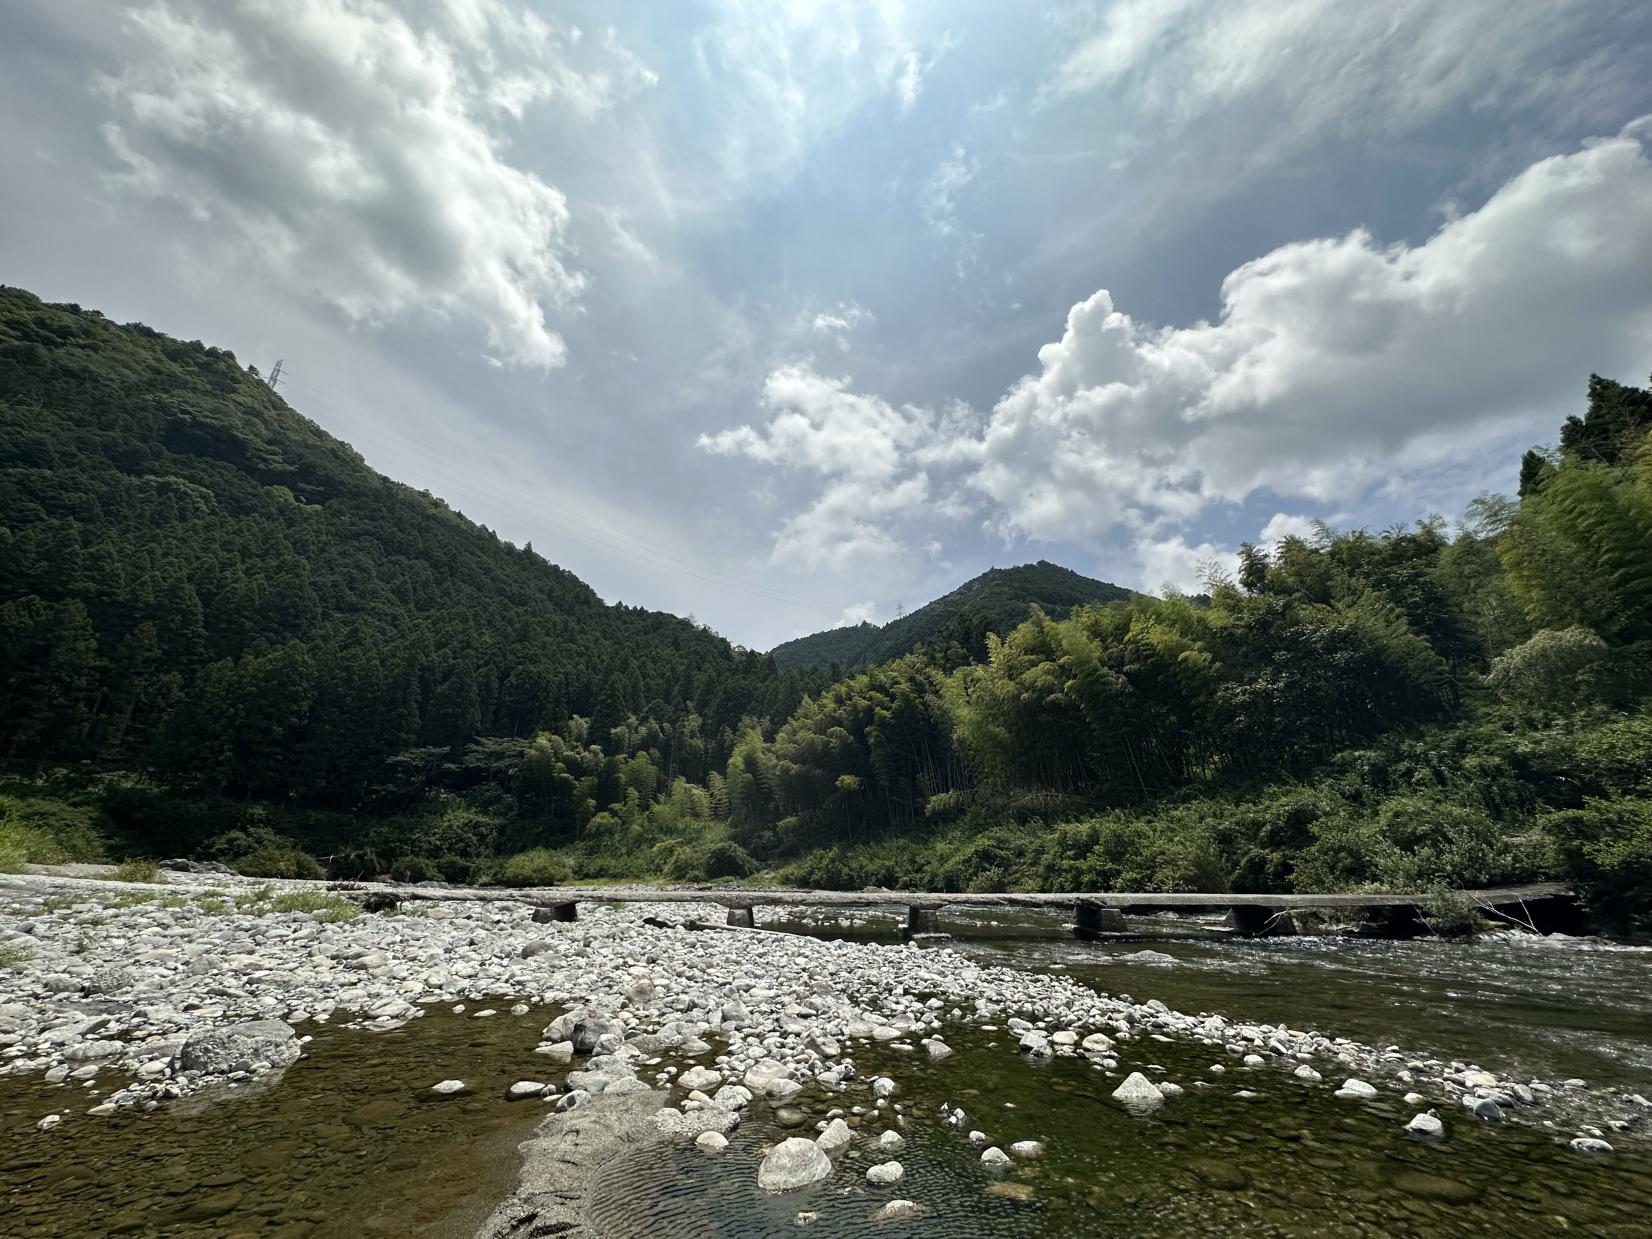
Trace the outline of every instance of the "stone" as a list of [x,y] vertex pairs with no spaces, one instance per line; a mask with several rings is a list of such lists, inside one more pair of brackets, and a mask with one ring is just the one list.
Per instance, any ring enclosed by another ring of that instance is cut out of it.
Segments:
[[1425,1141],[1438,1141],[1444,1137],[1444,1125],[1438,1117],[1429,1113],[1418,1113],[1405,1125],[1405,1131],[1414,1138]]
[[1393,1186],[1403,1192],[1416,1198],[1458,1205],[1473,1203],[1480,1195],[1479,1190],[1471,1185],[1455,1179],[1416,1170],[1405,1170],[1394,1177]]
[[814,1141],[797,1137],[791,1137],[774,1146],[763,1159],[758,1172],[758,1187],[767,1192],[780,1193],[800,1189],[829,1177],[832,1172],[832,1164],[826,1153]]
[[925,1208],[916,1202],[905,1199],[895,1199],[886,1203],[871,1216],[874,1222],[882,1222],[917,1219],[925,1212]]
[[1463,1101],[1465,1108],[1484,1122],[1493,1123],[1500,1123],[1504,1121],[1503,1109],[1492,1098],[1464,1096]]
[[452,1096],[464,1091],[466,1087],[463,1081],[455,1079],[447,1079],[439,1082],[431,1087],[429,1091],[440,1096]]
[[891,1185],[901,1180],[904,1176],[904,1168],[900,1162],[892,1160],[870,1167],[866,1172],[866,1178],[869,1183],[879,1186]]
[[516,1101],[523,1100],[544,1095],[547,1086],[543,1082],[524,1080],[513,1083],[507,1090],[507,1100]]
[[676,1083],[685,1089],[707,1091],[716,1089],[722,1082],[722,1076],[719,1072],[697,1065],[679,1075]]
[[297,1059],[301,1052],[295,1029],[283,1021],[270,1019],[245,1022],[211,1030],[189,1037],[177,1054],[182,1070],[199,1072],[204,1075],[224,1075],[236,1070],[249,1071],[259,1062],[274,1068],[285,1067]]
[[891,1097],[895,1092],[897,1087],[894,1081],[887,1077],[878,1077],[873,1081],[872,1090],[875,1097],[885,1099]]
[[1570,1147],[1576,1152],[1593,1157],[1603,1157],[1612,1155],[1614,1151],[1613,1146],[1605,1140],[1588,1137],[1578,1137],[1570,1141]]
[[1364,1081],[1356,1078],[1347,1078],[1334,1095],[1339,1098],[1344,1099],[1369,1100],[1378,1097],[1378,1091],[1375,1087]]
[[1011,1159],[1004,1151],[996,1146],[990,1146],[982,1153],[980,1159],[982,1165],[990,1169],[996,1169],[1006,1167],[1011,1164]]
[[788,1072],[786,1065],[772,1058],[765,1058],[747,1069],[741,1081],[745,1088],[754,1095],[765,1092],[769,1083],[773,1080],[787,1076]]
[[721,1151],[727,1147],[729,1140],[721,1133],[714,1130],[707,1130],[695,1138],[695,1146],[711,1152]]
[[852,1142],[853,1132],[842,1118],[835,1118],[830,1121],[815,1142],[830,1155],[839,1152]]
[[900,1151],[906,1144],[904,1137],[899,1133],[893,1130],[885,1130],[879,1137],[877,1142],[880,1149],[886,1152],[892,1153]]
[[1132,1111],[1146,1111],[1158,1108],[1164,1103],[1164,1095],[1156,1085],[1140,1072],[1132,1072],[1112,1093],[1113,1099],[1119,1102]]
[[1044,1143],[1036,1140],[1024,1140],[1012,1143],[1009,1149],[1010,1153],[1020,1158],[1034,1158],[1042,1156],[1046,1150]]
[[792,1079],[784,1077],[779,1077],[770,1081],[766,1087],[765,1092],[769,1100],[779,1103],[789,1101],[802,1091],[802,1084]]

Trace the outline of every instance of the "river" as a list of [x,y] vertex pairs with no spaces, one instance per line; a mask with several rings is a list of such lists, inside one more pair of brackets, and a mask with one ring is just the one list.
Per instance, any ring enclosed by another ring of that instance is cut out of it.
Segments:
[[[864,1090],[836,1096],[811,1083],[789,1115],[755,1103],[721,1155],[673,1144],[642,1151],[603,1168],[590,1207],[602,1239],[759,1239],[805,1233],[820,1239],[908,1235],[948,1239],[1063,1239],[1092,1236],[1652,1235],[1652,1161],[1640,1137],[1608,1132],[1619,1153],[1594,1161],[1566,1147],[1572,1129],[1481,1125],[1442,1107],[1449,1138],[1438,1147],[1413,1142],[1400,1130],[1413,1111],[1389,1091],[1377,1103],[1344,1102],[1279,1070],[1247,1070],[1217,1047],[1147,1037],[1123,1044],[1114,1075],[1079,1057],[1027,1062],[1002,1026],[948,1028],[953,1056],[933,1062],[919,1049],[867,1043],[851,1049],[861,1076],[882,1072],[898,1080],[902,1117],[848,1114],[859,1131],[837,1174],[820,1188],[776,1198],[755,1188],[763,1146],[795,1129],[807,1135],[834,1108],[870,1104]],[[512,1080],[560,1077],[531,1052],[550,1009],[480,1021],[439,1008],[391,1033],[318,1026],[307,1056],[271,1085],[197,1097],[155,1111],[32,1131],[44,1108],[64,1108],[62,1088],[34,1078],[0,1078],[0,1232],[9,1235],[260,1235],[280,1238],[468,1234],[515,1178],[514,1147],[544,1115],[544,1105],[503,1100]],[[1074,942],[1055,915],[957,912],[945,918],[957,950],[985,962],[1048,971],[1187,1011],[1212,1011],[1473,1062],[1510,1077],[1575,1077],[1652,1093],[1652,951],[1602,942],[1357,942],[1334,939],[1234,941],[1191,921],[1141,921],[1138,941]],[[1149,1118],[1130,1117],[1107,1097],[1128,1070],[1183,1082],[1188,1092]],[[765,918],[766,925],[818,936],[894,940],[895,914],[840,923],[836,916]],[[965,1135],[977,1127],[995,1143],[1041,1139],[1047,1154],[990,1176]],[[904,1134],[906,1178],[895,1188],[871,1188],[862,1176],[878,1155],[872,1136],[891,1125]],[[927,1212],[913,1222],[873,1222],[875,1209],[894,1195],[917,1201]],[[429,1100],[430,1082],[460,1073],[472,1090],[452,1101]],[[958,1126],[942,1121],[942,1102],[967,1111]]]

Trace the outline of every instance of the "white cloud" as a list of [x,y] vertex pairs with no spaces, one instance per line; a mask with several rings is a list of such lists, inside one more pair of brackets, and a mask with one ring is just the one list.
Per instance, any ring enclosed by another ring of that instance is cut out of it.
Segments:
[[838,132],[851,117],[875,100],[893,99],[902,112],[910,109],[919,96],[925,74],[952,43],[944,34],[925,57],[903,0],[880,0],[871,4],[838,3],[833,0],[719,0],[714,21],[695,40],[697,66],[716,101],[721,176],[736,187],[791,170],[818,141]]
[[1315,520],[1306,516],[1275,513],[1263,527],[1256,543],[1263,549],[1274,550],[1284,539],[1293,537],[1304,541],[1313,539],[1317,531]]
[[865,623],[875,623],[876,607],[873,601],[864,601],[847,606],[833,627],[850,627]]
[[1489,433],[1550,433],[1591,370],[1635,376],[1646,370],[1652,329],[1652,170],[1641,126],[1525,169],[1476,211],[1452,220],[1422,245],[1381,245],[1366,231],[1284,246],[1233,271],[1224,282],[1220,319],[1179,329],[1145,327],[1117,309],[1105,289],[1072,308],[1063,337],[1039,350],[1041,369],[1016,384],[994,407],[974,481],[995,503],[1003,527],[1043,540],[1089,538],[1115,526],[1188,521],[1211,503],[1236,502],[1260,491],[1326,502],[1461,458]]
[[875,315],[869,310],[853,301],[841,302],[834,308],[817,312],[811,322],[812,331],[817,334],[835,340],[840,349],[848,350],[849,345],[848,334],[860,325],[876,322]]
[[[1142,584],[1192,587],[1204,559],[1232,565],[1232,551],[1188,532],[1209,509],[1268,494],[1351,511],[1361,498],[1393,491],[1400,478],[1408,498],[1425,500],[1430,477],[1464,501],[1462,462],[1546,436],[1578,402],[1590,371],[1634,379],[1652,359],[1652,127],[1650,118],[1617,135],[1531,165],[1475,210],[1452,219],[1423,243],[1383,245],[1365,230],[1282,246],[1227,275],[1217,321],[1169,328],[1137,323],[1102,290],[1071,308],[1062,337],[1038,350],[1039,367],[1010,388],[984,419],[962,404],[942,412],[895,406],[803,367],[775,371],[764,394],[774,416],[760,432],[747,425],[701,440],[710,449],[818,473],[829,482],[823,495],[782,529],[781,541],[799,554],[829,558],[836,544],[893,554],[906,548],[899,534],[926,517],[955,520],[985,503],[988,526],[1006,538],[1094,546],[1122,535],[1135,554]],[[1305,517],[1278,511],[1261,533],[1264,541],[1312,529]]]
[[1179,127],[1238,111],[1272,123],[1253,129],[1259,147],[1311,131],[1398,133],[1456,106],[1480,111],[1533,106],[1552,116],[1592,117],[1635,86],[1610,57],[1585,54],[1563,67],[1554,63],[1553,48],[1570,40],[1596,45],[1607,27],[1599,6],[1550,0],[1393,0],[1377,5],[1351,5],[1335,0],[1119,0],[1065,32],[1075,43],[1043,87],[1045,98],[1114,90],[1133,110]]
[[1235,552],[1207,541],[1192,546],[1180,535],[1159,539],[1145,538],[1134,544],[1133,555],[1138,565],[1136,587],[1145,592],[1166,593],[1170,592],[1193,593],[1202,592],[1212,571],[1231,576],[1237,569],[1238,558]]
[[608,208],[601,213],[608,226],[610,235],[610,247],[615,254],[631,262],[646,266],[655,266],[659,260],[655,251],[640,238],[630,225],[625,211],[618,208]]
[[[124,168],[117,181],[133,193],[176,201],[274,279],[369,323],[420,311],[471,321],[484,328],[491,351],[516,364],[549,367],[562,363],[566,348],[546,313],[575,303],[587,280],[572,264],[565,238],[570,210],[562,191],[512,161],[502,127],[538,103],[553,99],[586,116],[651,83],[651,74],[612,41],[554,29],[528,11],[497,0],[412,0],[398,8],[378,0],[175,0],[132,9],[126,17],[133,42],[124,69],[100,83],[115,110],[104,137]],[[594,60],[591,69],[573,68],[575,57]]]
[[942,238],[967,239],[973,236],[961,227],[958,220],[958,199],[979,173],[979,165],[961,145],[954,145],[951,154],[937,166],[924,186],[919,202],[924,218],[933,232]]
[[882,399],[849,391],[847,379],[824,376],[806,364],[774,369],[765,382],[762,401],[772,416],[760,429],[747,424],[698,439],[700,448],[717,454],[732,455],[819,477],[823,486],[809,507],[785,520],[775,536],[771,563],[840,568],[868,558],[883,558],[901,553],[906,547],[892,527],[925,507],[930,498],[928,475],[914,463],[925,444],[936,437],[937,421],[928,411],[910,406],[897,408]]

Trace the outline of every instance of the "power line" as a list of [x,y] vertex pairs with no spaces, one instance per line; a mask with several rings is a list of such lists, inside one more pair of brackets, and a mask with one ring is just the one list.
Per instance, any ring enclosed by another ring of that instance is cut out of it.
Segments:
[[[841,609],[841,604],[793,594],[692,561],[618,531],[590,524],[548,500],[534,500],[533,512],[566,532],[604,549],[626,556],[649,567],[665,569],[760,600],[828,615]],[[294,382],[289,375],[282,375],[290,390],[305,393],[306,403],[317,403],[345,417],[352,416],[351,411],[322,396],[307,384]],[[448,456],[440,460],[442,467],[484,487],[497,479]],[[436,460],[434,452],[415,440],[403,439],[404,443],[427,460]]]

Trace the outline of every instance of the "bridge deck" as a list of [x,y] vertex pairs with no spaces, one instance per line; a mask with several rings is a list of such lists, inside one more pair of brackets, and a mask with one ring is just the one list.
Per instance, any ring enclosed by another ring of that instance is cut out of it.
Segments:
[[[1084,900],[1119,909],[1224,909],[1240,907],[1279,910],[1389,908],[1427,905],[1437,896],[1430,892],[1335,894],[1268,894],[1125,892],[1010,893],[965,894],[888,890],[839,891],[743,887],[569,887],[523,889],[517,895],[538,902],[627,902],[715,904],[727,907],[782,906],[834,908],[940,908],[946,906],[1022,908],[1069,908]],[[1482,906],[1501,906],[1573,895],[1571,888],[1559,882],[1464,891]]]

